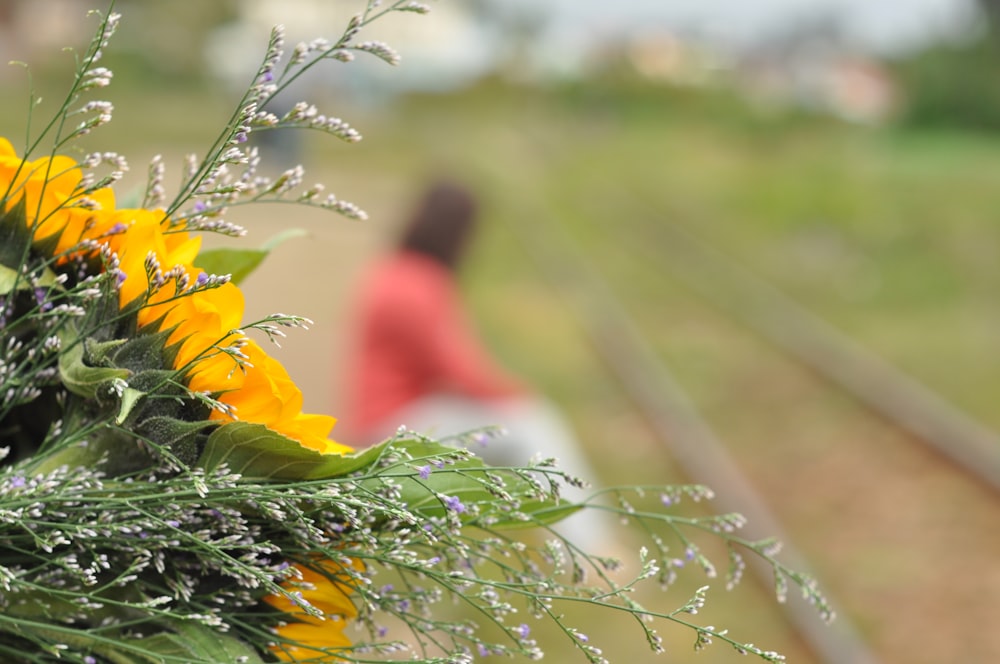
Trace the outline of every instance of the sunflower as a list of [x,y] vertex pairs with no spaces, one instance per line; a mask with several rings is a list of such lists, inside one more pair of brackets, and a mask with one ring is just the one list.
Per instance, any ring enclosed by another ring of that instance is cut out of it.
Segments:
[[[172,367],[191,392],[209,394],[223,407],[212,410],[207,418],[221,424],[236,420],[261,424],[307,448],[326,454],[343,454],[353,450],[328,438],[336,420],[331,416],[303,413],[303,395],[282,365],[240,331],[244,308],[243,294],[233,283],[220,283],[195,266],[202,240],[173,223],[164,210],[117,208],[112,188],[84,189],[81,167],[71,158],[60,156],[29,161],[19,158],[8,140],[0,137],[0,200],[6,212],[22,205],[35,252],[45,252],[43,259],[57,270],[74,256],[93,258],[101,244],[116,257],[118,309],[134,316],[135,331],[163,333]],[[285,661],[316,658],[330,648],[348,647],[351,643],[343,633],[347,621],[357,615],[343,571],[330,562],[317,565],[321,571],[296,565],[298,579],[284,583],[285,589],[324,614],[322,618],[306,612],[286,595],[277,594],[263,598],[266,603],[285,612],[292,618],[275,629],[283,642],[274,653]]]
[[[116,209],[113,191],[106,187],[83,193],[81,168],[71,159],[63,156],[27,161],[18,158],[8,139],[0,138],[0,186],[7,211],[24,200],[27,223],[37,243],[55,238],[54,258],[64,258],[90,239],[104,244],[117,255],[120,270],[119,303],[121,309],[138,302],[137,327],[169,330],[168,343],[177,347],[172,367],[183,372],[186,385],[193,391],[214,394],[229,409],[213,412],[212,419],[224,421],[238,420],[262,424],[318,452],[341,454],[352,450],[327,438],[336,421],[332,416],[302,413],[302,394],[282,365],[251,340],[243,338],[239,330],[243,314],[244,298],[236,285],[225,283],[212,288],[181,290],[156,282],[165,273],[172,274],[174,283],[196,285],[209,276],[194,266],[202,239],[176,227],[162,209]],[[235,342],[244,347],[245,360],[236,371],[232,355],[220,349]]]

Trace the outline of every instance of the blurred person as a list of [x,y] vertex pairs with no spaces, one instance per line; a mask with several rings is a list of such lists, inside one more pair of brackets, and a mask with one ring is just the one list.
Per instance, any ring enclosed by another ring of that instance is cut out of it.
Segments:
[[[525,465],[535,454],[558,458],[558,469],[589,482],[597,478],[560,412],[548,400],[496,363],[474,330],[460,298],[456,274],[475,230],[477,203],[469,191],[453,183],[439,183],[430,187],[410,216],[396,247],[371,267],[358,290],[353,319],[356,326],[348,355],[345,417],[341,421],[348,442],[359,447],[369,446],[394,434],[400,426],[445,442],[458,441],[494,466]],[[587,510],[566,520],[557,529],[588,551],[606,555],[614,543],[610,516],[597,510]],[[495,438],[462,434],[492,426],[502,427],[503,434]],[[567,487],[564,493],[570,500],[584,497],[580,490]]]

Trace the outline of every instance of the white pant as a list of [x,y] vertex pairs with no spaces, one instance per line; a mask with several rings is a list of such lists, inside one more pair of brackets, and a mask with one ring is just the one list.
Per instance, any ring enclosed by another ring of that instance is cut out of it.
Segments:
[[[598,478],[567,423],[557,408],[545,399],[535,397],[484,401],[440,393],[418,400],[391,418],[380,433],[382,439],[395,433],[399,426],[447,443],[458,441],[493,466],[524,466],[535,455],[557,458],[556,468],[591,484],[597,483]],[[588,553],[608,556],[616,550],[615,518],[598,509],[586,509],[556,524],[555,530]],[[462,434],[489,426],[500,426],[503,430],[502,435],[490,438]],[[563,486],[562,495],[570,501],[579,501],[589,494],[589,490]]]

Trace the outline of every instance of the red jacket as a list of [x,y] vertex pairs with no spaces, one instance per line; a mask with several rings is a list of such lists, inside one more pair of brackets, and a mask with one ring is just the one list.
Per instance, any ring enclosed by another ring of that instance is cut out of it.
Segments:
[[390,256],[376,264],[361,285],[354,321],[357,327],[349,363],[346,391],[346,412],[342,413],[341,422],[358,442],[372,442],[368,436],[386,425],[392,415],[421,397],[434,393],[450,393],[485,399],[513,396],[524,392],[523,386],[497,365],[486,351],[464,314],[452,272],[435,260],[417,253],[403,251]]

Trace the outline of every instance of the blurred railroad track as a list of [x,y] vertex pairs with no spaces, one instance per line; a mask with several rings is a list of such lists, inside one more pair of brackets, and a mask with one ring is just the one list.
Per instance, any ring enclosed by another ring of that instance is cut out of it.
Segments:
[[[910,434],[903,438],[926,446],[950,464],[954,472],[995,492],[1000,486],[1000,438],[934,393],[794,303],[782,293],[709,246],[662,219],[654,208],[624,189],[611,195],[619,214],[645,216],[642,235],[620,238],[636,260],[665,265],[664,271],[705,300],[817,374],[847,392],[893,427]],[[787,543],[784,556],[791,566],[809,572],[812,566],[793,544],[792,539],[662,360],[651,347],[612,290],[566,231],[553,205],[540,209],[528,210],[510,225],[531,260],[573,310],[594,347],[671,455],[691,480],[716,488],[716,508],[743,513],[748,519],[748,538],[775,536]],[[832,627],[821,623],[812,608],[794,600],[785,607],[787,620],[809,645],[819,660],[833,664],[874,664],[880,659],[845,614]],[[762,566],[754,570],[769,584],[770,570]]]
[[[652,221],[643,225],[650,235],[637,242],[623,238],[639,260],[665,261],[671,274],[693,291],[783,351],[842,389],[961,468],[969,476],[1000,492],[1000,435],[979,423],[936,393],[810,312],[749,270],[678,227],[665,221],[654,208],[632,196],[633,205]],[[651,254],[650,247],[656,247],[657,256]]]

